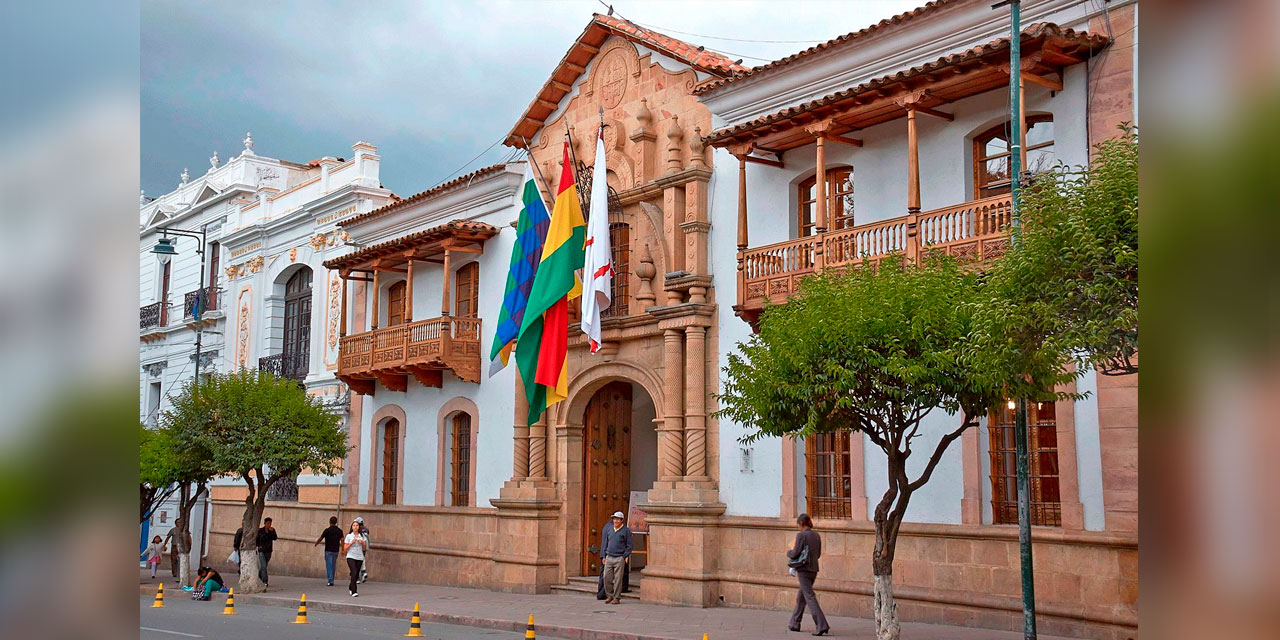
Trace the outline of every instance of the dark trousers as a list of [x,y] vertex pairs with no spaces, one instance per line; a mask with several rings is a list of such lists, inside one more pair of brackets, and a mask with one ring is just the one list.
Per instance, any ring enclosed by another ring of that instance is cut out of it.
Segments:
[[259,551],[259,565],[258,574],[259,578],[264,584],[268,583],[268,566],[272,553]]
[[795,607],[789,625],[793,629],[799,629],[807,604],[816,627],[816,631],[824,631],[830,628],[813,590],[813,585],[817,575],[815,572],[797,570],[797,576],[799,584]]
[[327,582],[330,586],[334,583],[336,568],[336,563],[340,553],[336,551],[332,552],[326,551],[324,552]]
[[346,561],[350,574],[349,591],[354,592],[358,591],[357,587],[362,565],[363,565],[363,560],[347,557]]

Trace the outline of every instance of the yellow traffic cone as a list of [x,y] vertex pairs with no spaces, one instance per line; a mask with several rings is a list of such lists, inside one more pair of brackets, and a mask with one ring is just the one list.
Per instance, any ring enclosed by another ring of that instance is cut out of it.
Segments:
[[703,639],[701,640],[709,640],[708,636],[709,635],[705,633],[703,635]]
[[301,596],[300,603],[296,617],[292,624],[309,624],[307,617],[306,597],[304,592]]
[[408,633],[404,634],[404,637],[424,637],[421,630],[421,624],[419,603],[415,603],[410,626]]
[[233,588],[229,590],[228,597],[226,601],[222,615],[236,615],[234,604],[234,590]]
[[154,601],[151,608],[164,608],[163,581],[157,585],[157,589]]
[[526,640],[536,640],[535,628],[534,623],[534,617],[531,613],[529,616],[527,628],[525,636]]

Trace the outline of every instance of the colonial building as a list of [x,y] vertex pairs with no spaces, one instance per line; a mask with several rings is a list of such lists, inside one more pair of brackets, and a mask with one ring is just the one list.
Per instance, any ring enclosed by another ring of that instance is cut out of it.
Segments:
[[[1028,126],[1028,167],[1089,163],[1089,146],[1133,118],[1136,3],[1026,0],[1022,43],[1026,112],[1008,113],[1008,16],[977,0],[940,1],[755,69],[615,17],[595,15],[510,130],[507,145],[528,152],[525,160],[486,168],[338,223],[351,242],[324,255],[330,293],[323,358],[350,390],[350,444],[340,509],[359,512],[376,532],[370,571],[387,579],[542,593],[597,575],[599,528],[616,509],[643,519],[636,579],[642,600],[700,606],[790,607],[795,587],[779,560],[801,510],[813,514],[824,537],[823,607],[840,614],[870,616],[872,526],[869,510],[886,486],[883,457],[856,435],[739,443],[745,427],[714,416],[720,370],[737,343],[747,338],[766,300],[784,305],[803,275],[901,252],[912,258],[936,250],[979,262],[1003,252],[1009,215],[1007,126],[1012,116]],[[1084,637],[1121,638],[1136,634],[1136,380],[1086,372],[1075,385],[1086,399],[1037,405],[1032,429],[1037,583],[1043,631]],[[516,367],[485,373],[510,259],[525,162],[547,188],[560,176],[562,143],[569,138],[584,191],[602,119],[609,172],[609,223],[617,275],[600,351],[593,355],[570,318],[569,396],[530,427]],[[895,586],[903,619],[1014,629],[1020,622],[1017,533],[1013,523],[1009,416],[999,411],[948,453],[931,481],[913,500],[898,546]],[[268,504],[282,537],[271,565],[279,570],[322,575],[321,557],[309,545],[335,509],[334,502]],[[227,548],[241,505],[215,504],[214,547]],[[925,438],[949,426],[940,415]]]

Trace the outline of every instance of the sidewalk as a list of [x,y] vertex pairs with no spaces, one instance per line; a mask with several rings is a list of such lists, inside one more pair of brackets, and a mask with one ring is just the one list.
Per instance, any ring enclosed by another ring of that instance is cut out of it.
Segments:
[[[414,602],[419,602],[423,621],[511,631],[524,631],[528,616],[533,613],[538,634],[576,640],[700,640],[705,632],[710,639],[771,640],[806,637],[813,631],[811,618],[806,615],[802,634],[785,631],[789,612],[721,607],[703,608],[654,605],[625,600],[622,605],[608,606],[587,594],[520,595],[473,589],[369,581],[361,585],[359,598],[349,597],[344,579],[329,588],[322,579],[273,576],[268,593],[236,595],[236,603],[296,608],[301,594],[305,591],[309,610],[400,618],[408,622]],[[1022,633],[913,623],[902,624],[902,637],[907,640],[1021,640]],[[833,638],[875,639],[874,624],[867,618],[829,617]],[[154,591],[144,574],[142,592]],[[1041,634],[1042,640],[1067,640]]]

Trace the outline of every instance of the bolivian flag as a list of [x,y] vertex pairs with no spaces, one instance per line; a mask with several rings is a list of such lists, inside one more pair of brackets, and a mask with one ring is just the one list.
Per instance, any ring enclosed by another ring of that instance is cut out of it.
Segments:
[[563,168],[553,207],[550,224],[516,345],[516,357],[529,401],[528,424],[534,424],[549,407],[566,398],[568,385],[567,363],[568,301],[581,296],[582,288],[577,271],[583,268],[586,229],[576,189],[574,169],[566,139],[563,152]]

